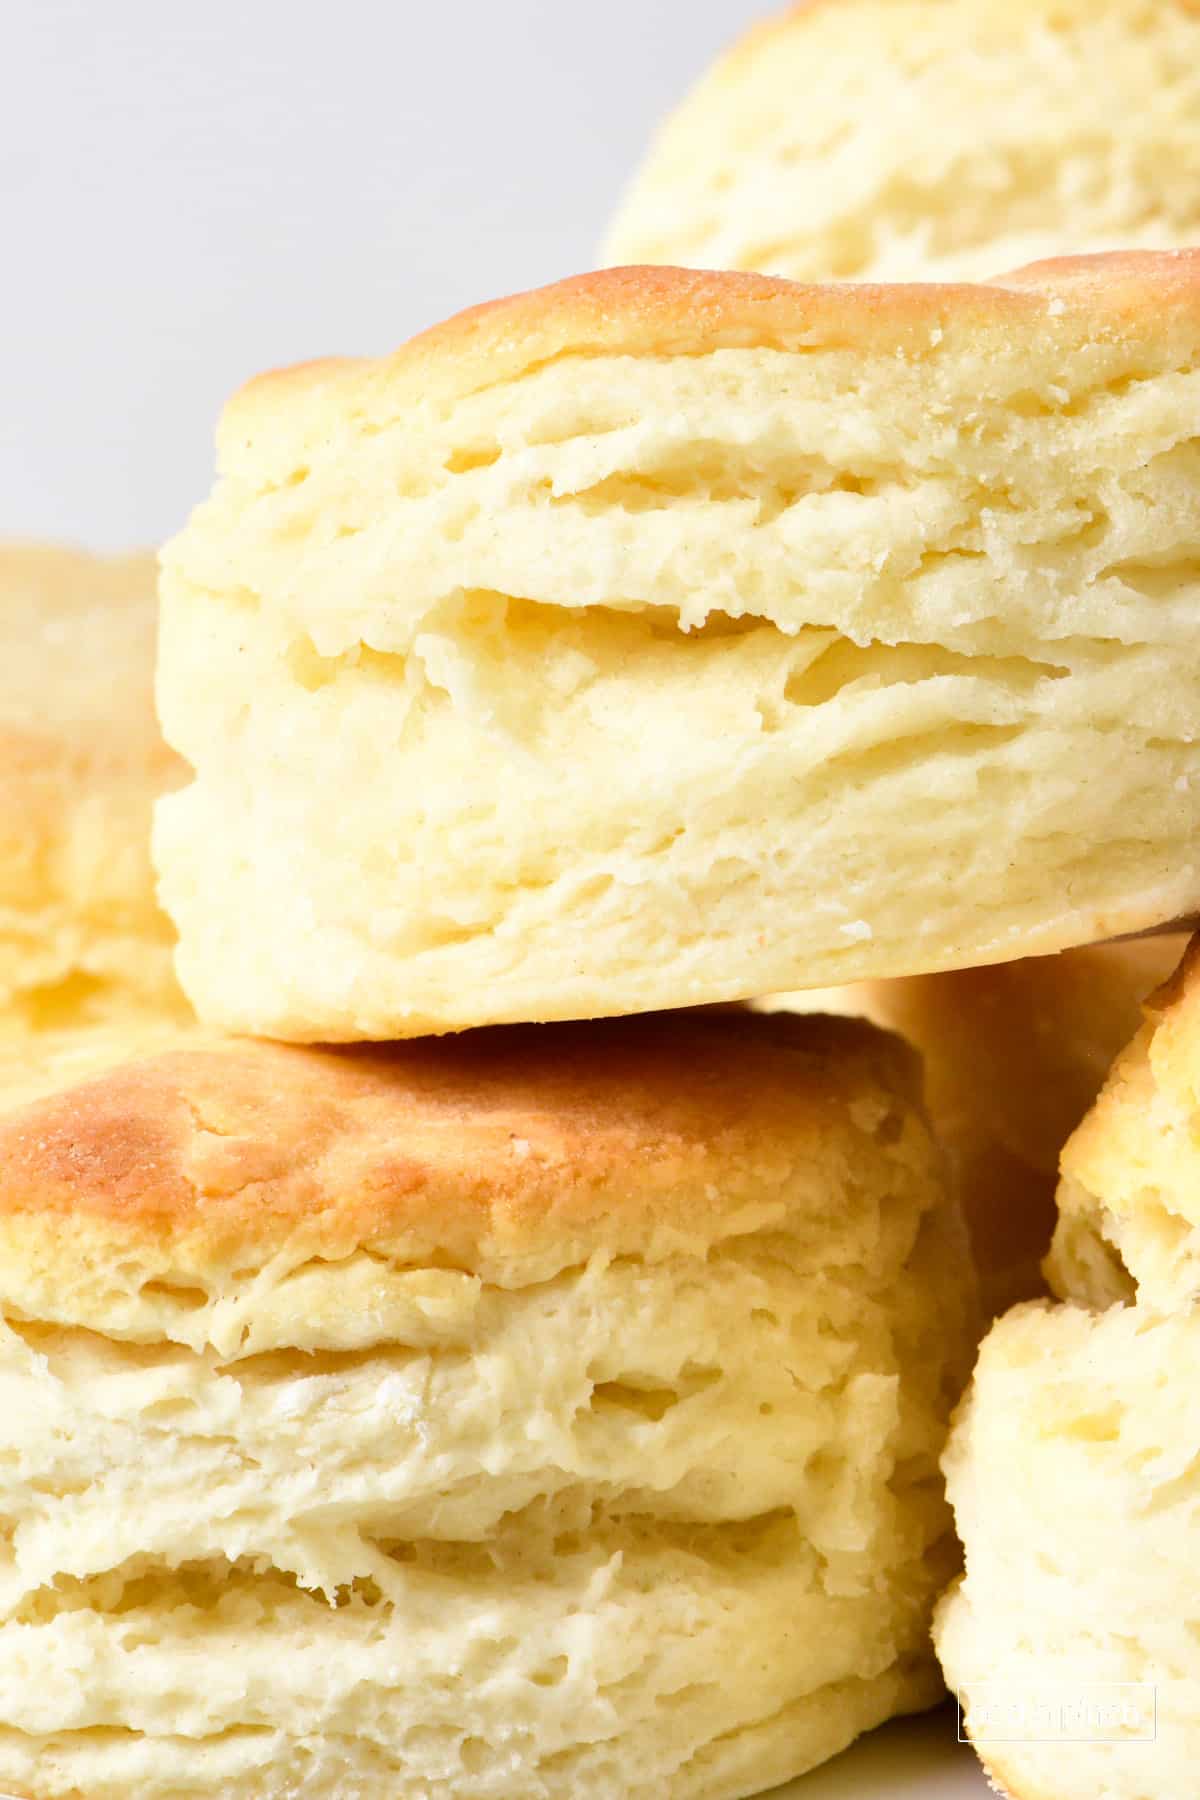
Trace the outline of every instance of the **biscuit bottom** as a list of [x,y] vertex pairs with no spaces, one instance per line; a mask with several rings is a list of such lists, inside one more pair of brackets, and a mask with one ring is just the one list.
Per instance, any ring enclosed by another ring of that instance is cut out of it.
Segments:
[[991,1778],[1018,1800],[1193,1800],[1200,1757],[1200,1478],[1195,1457],[1200,1423],[1200,1317],[1192,1310],[1168,1318],[1139,1305],[1093,1315],[1073,1305],[1016,1308],[990,1334],[945,1458],[951,1498],[966,1551],[966,1574],[940,1607],[934,1636],[948,1679],[964,1702],[964,1719]]
[[[755,1231],[703,1257],[598,1256],[551,1279],[510,1290],[451,1269],[431,1279],[423,1339],[356,1349],[233,1354],[16,1318],[0,1328],[0,1788],[49,1800],[164,1800],[184,1795],[369,1797],[740,1796],[811,1767],[890,1714],[932,1703],[941,1689],[928,1645],[928,1608],[954,1561],[935,1461],[962,1340],[962,1235],[944,1209],[916,1215],[897,1193],[862,1215],[862,1245],[821,1273],[795,1267],[786,1235]],[[180,1313],[189,1296],[174,1289],[161,1303]]]

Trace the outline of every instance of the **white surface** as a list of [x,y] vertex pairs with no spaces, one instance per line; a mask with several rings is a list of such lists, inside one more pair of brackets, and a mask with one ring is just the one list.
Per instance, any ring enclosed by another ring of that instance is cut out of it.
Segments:
[[970,1748],[956,1741],[956,1709],[950,1704],[933,1713],[914,1719],[895,1722],[858,1741],[850,1750],[806,1777],[774,1791],[768,1800],[996,1800]]
[[64,536],[99,547],[123,547],[165,536],[209,486],[212,424],[226,394],[259,368],[332,351],[381,351],[467,304],[589,267],[607,217],[656,120],[726,41],[779,0],[459,0],[339,0],[335,6],[298,5],[292,0],[213,0],[187,7],[146,0],[44,0],[5,8],[0,74],[0,195],[4,274],[0,302],[0,533]]

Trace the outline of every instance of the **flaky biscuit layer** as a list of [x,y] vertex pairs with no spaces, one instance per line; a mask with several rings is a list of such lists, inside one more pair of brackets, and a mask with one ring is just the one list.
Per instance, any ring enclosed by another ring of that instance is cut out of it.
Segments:
[[986,287],[803,288],[758,276],[610,270],[468,313],[378,362],[315,365],[251,383],[225,415],[218,488],[166,555],[160,699],[168,735],[197,770],[195,782],[160,808],[157,852],[188,995],[215,1024],[296,1039],[404,1036],[493,1021],[602,1015],[1013,959],[1185,915],[1200,899],[1197,669],[1200,253],[1045,264]]

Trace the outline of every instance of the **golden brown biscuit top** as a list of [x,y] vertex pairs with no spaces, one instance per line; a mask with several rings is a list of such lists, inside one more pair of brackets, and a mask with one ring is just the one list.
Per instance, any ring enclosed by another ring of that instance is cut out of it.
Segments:
[[1166,337],[1183,320],[1193,346],[1200,329],[1200,249],[1066,257],[1038,263],[983,284],[803,284],[758,274],[648,266],[603,269],[467,309],[379,359],[334,358],[310,362],[258,376],[232,396],[217,434],[223,468],[231,472],[251,443],[260,454],[262,428],[285,430],[291,449],[309,433],[327,432],[331,415],[361,429],[393,421],[405,405],[444,404],[521,376],[564,356],[626,355],[683,356],[740,348],[801,352],[846,349],[921,358],[936,354],[953,334],[1038,328],[1067,349],[1095,338]]
[[753,1227],[757,1208],[803,1163],[829,1158],[829,1191],[837,1193],[856,1139],[894,1143],[915,1095],[916,1060],[901,1042],[858,1021],[728,1013],[669,1014],[575,1025],[498,1028],[447,1039],[347,1049],[294,1047],[231,1039],[145,1058],[23,1107],[0,1122],[0,1235],[49,1226],[64,1263],[95,1230],[115,1245],[173,1247],[193,1266],[246,1272],[280,1253],[335,1259],[363,1250],[426,1265],[468,1268],[540,1245],[640,1250],[655,1236],[708,1245]]

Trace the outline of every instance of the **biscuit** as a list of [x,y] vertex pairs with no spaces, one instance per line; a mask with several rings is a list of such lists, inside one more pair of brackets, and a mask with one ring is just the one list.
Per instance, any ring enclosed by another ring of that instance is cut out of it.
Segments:
[[1116,1063],[1096,1103],[1064,1148],[1058,1197],[1059,1221],[1046,1271],[1059,1296],[1099,1307],[1136,1297],[1166,1311],[1200,1299],[1200,938],[1192,940],[1177,971],[1147,1003],[1145,1024]]
[[172,973],[173,931],[157,905],[149,845],[152,805],[157,796],[182,779],[185,768],[161,740],[153,705],[156,570],[152,556],[101,558],[47,546],[0,545],[0,1027],[56,1024],[109,1014],[124,1005],[184,1010]]
[[1039,257],[1110,249],[1165,248],[1200,241],[1200,10],[1193,0],[816,0],[762,25],[727,52],[661,129],[612,226],[605,261],[762,270],[800,280],[982,280]]
[[937,1464],[974,1317],[965,1238],[916,1099],[916,1062],[901,1044],[858,1022],[769,1019],[731,1012],[484,1033],[409,1046],[312,1049],[228,1040],[166,1050],[6,1114],[0,1131],[0,1787],[46,1800],[304,1794],[307,1800],[627,1797],[631,1800],[716,1800],[760,1791],[834,1753],[864,1728],[937,1699],[928,1612],[955,1559]]
[[1176,967],[1187,940],[1181,935],[1168,934],[976,969],[866,983],[814,995],[777,996],[763,1006],[863,1016],[906,1037],[923,1054],[926,1097],[935,1130],[951,1161],[989,1317],[1045,1290],[1040,1268],[1057,1221],[1055,1198],[1061,1149],[1092,1103],[1113,1062],[1141,1024],[1141,1002]]
[[999,1793],[1025,1800],[1194,1800],[1200,1753],[1200,1482],[1194,1448],[1200,1433],[1200,1317],[1193,1308],[1171,1316],[1120,1305],[1098,1316],[1074,1305],[1020,1307],[996,1325],[984,1344],[971,1390],[958,1413],[945,1459],[948,1488],[965,1548],[965,1574],[938,1609],[934,1635],[948,1680],[963,1702],[962,1718]]
[[464,314],[381,361],[322,363],[255,381],[225,412],[217,489],[165,554],[159,700],[167,736],[196,769],[195,782],[160,805],[156,837],[164,900],[181,932],[179,967],[186,993],[213,1025],[298,1040],[400,1037],[495,1022],[628,1013],[1034,955],[1179,918],[1200,902],[1200,673],[1193,650],[1200,616],[1200,251],[1047,264],[980,288],[805,288],[752,275],[606,271]]

